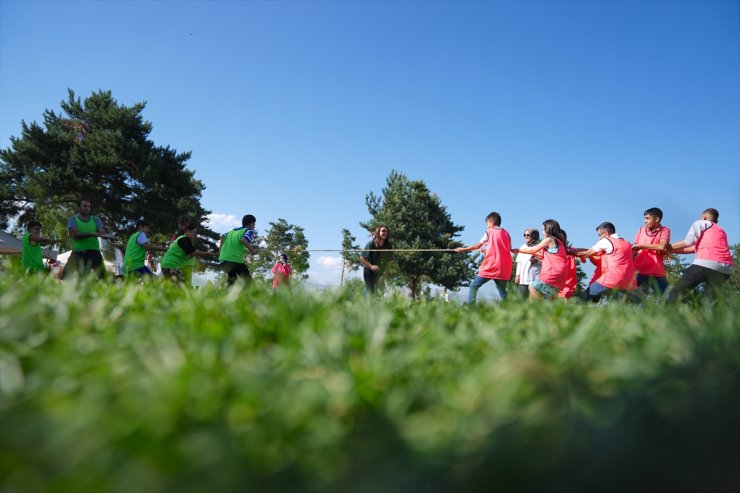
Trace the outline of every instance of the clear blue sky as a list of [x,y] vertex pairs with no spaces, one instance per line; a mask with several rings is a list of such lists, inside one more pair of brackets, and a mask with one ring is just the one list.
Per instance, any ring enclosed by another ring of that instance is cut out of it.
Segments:
[[[152,141],[193,153],[189,165],[206,186],[202,204],[216,214],[256,214],[261,230],[280,217],[304,227],[312,248],[339,248],[342,228],[347,227],[364,243],[366,236],[357,223],[369,217],[363,199],[368,191],[379,193],[392,168],[426,182],[441,198],[456,223],[466,226],[461,239],[469,245],[481,238],[487,213],[496,209],[517,244],[524,228],[557,218],[576,246],[590,247],[596,240],[595,226],[608,219],[631,241],[647,207],[660,206],[675,239],[681,239],[703,208],[717,207],[732,244],[740,241],[740,7],[737,1],[353,2],[120,2],[0,1],[0,147],[8,147],[10,135],[20,135],[20,120],[39,121],[45,108],[56,109],[70,87],[82,98],[99,89],[109,90],[124,105],[147,101],[144,117],[153,123]],[[311,264],[317,278],[325,276],[316,253]]]

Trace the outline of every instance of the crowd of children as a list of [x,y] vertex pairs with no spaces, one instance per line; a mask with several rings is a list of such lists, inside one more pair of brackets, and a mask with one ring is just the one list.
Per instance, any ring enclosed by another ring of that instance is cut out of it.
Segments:
[[[227,282],[232,285],[238,278],[251,283],[251,274],[244,260],[247,251],[251,254],[259,254],[260,248],[254,244],[256,220],[255,216],[248,214],[242,218],[242,226],[233,229],[221,237],[219,252],[210,252],[197,249],[194,242],[197,234],[197,225],[187,216],[181,216],[178,221],[178,230],[172,237],[169,246],[155,245],[150,242],[151,224],[143,219],[136,223],[137,231],[128,238],[122,262],[124,275],[144,280],[159,273],[166,278],[191,286],[193,269],[197,258],[213,258],[217,256],[227,276]],[[62,278],[93,273],[100,278],[105,277],[105,268],[98,238],[113,240],[115,236],[107,233],[100,218],[91,214],[91,200],[82,198],[78,203],[78,213],[69,218],[67,225],[72,242],[72,250],[63,271]],[[22,238],[21,262],[24,271],[34,273],[47,271],[42,258],[41,246],[58,242],[41,236],[42,224],[36,220],[28,223],[28,231]],[[273,287],[289,286],[292,269],[285,254],[280,254],[273,270],[274,278]],[[156,252],[164,253],[160,262],[155,255]]]
[[[704,209],[683,240],[672,244],[670,229],[662,225],[663,213],[658,207],[644,211],[644,225],[638,231],[632,244],[617,233],[614,224],[605,221],[596,227],[599,240],[589,248],[575,248],[569,245],[566,233],[555,219],[542,222],[542,239],[535,227],[524,230],[524,244],[513,249],[510,235],[501,225],[501,214],[492,211],[486,218],[486,229],[480,241],[473,245],[454,249],[457,253],[485,250],[484,258],[469,288],[468,303],[475,302],[478,289],[489,281],[494,281],[499,298],[506,299],[514,262],[516,266],[515,281],[517,293],[523,297],[552,299],[574,297],[578,284],[576,262],[590,260],[595,266],[594,274],[581,296],[582,300],[596,302],[608,294],[634,299],[635,291],[642,287],[673,303],[686,292],[704,283],[707,292],[713,292],[730,277],[733,261],[726,233],[718,224],[719,212],[713,208]],[[231,286],[238,278],[249,283],[252,278],[244,259],[246,254],[258,254],[260,249],[255,243],[256,217],[248,213],[242,219],[242,224],[221,237],[218,253],[199,250],[194,244],[198,226],[185,215],[178,220],[178,228],[168,247],[152,244],[149,240],[151,224],[142,220],[137,223],[137,231],[128,239],[123,260],[124,275],[142,278],[156,274],[158,267],[164,277],[191,285],[192,271],[197,258],[218,258]],[[107,233],[100,218],[91,214],[91,200],[81,199],[78,204],[78,214],[69,218],[67,225],[72,241],[72,251],[63,273],[63,278],[93,272],[102,277],[105,271],[98,238],[115,239]],[[385,225],[378,225],[359,260],[364,269],[363,275],[368,293],[376,292],[390,258],[389,228]],[[22,240],[22,267],[28,272],[45,272],[40,247],[56,241],[41,236],[41,223],[32,220]],[[695,254],[695,260],[669,292],[664,261],[669,254]],[[274,288],[289,285],[292,270],[286,254],[280,254],[272,270]],[[164,252],[159,267],[155,265],[154,252]]]
[[632,244],[617,234],[615,226],[609,222],[603,222],[595,228],[600,239],[590,248],[576,248],[569,246],[566,233],[553,218],[542,223],[542,241],[534,228],[528,228],[524,233],[525,242],[520,248],[512,248],[509,234],[501,225],[501,215],[494,211],[486,217],[486,232],[479,242],[472,246],[457,248],[457,252],[467,252],[484,248],[485,256],[475,278],[470,284],[468,303],[474,302],[478,288],[490,280],[495,281],[500,300],[505,298],[511,274],[511,253],[516,254],[516,269],[515,280],[520,294],[524,297],[553,299],[558,297],[569,298],[575,295],[578,283],[576,262],[590,260],[595,266],[594,274],[581,296],[582,301],[598,302],[604,295],[611,294],[634,301],[637,288],[643,287],[664,298],[668,290],[665,266],[666,257],[671,254],[695,254],[695,260],[686,270],[667,296],[667,302],[675,302],[685,293],[704,283],[706,293],[713,293],[730,277],[733,261],[726,233],[718,224],[719,212],[711,208],[702,211],[700,219],[693,223],[685,239],[676,243],[670,243],[670,229],[662,225],[663,213],[659,208],[649,208],[644,213],[644,226],[639,229]]

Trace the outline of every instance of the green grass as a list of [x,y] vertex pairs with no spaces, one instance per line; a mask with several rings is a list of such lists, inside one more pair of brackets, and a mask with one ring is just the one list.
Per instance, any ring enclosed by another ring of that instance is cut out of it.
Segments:
[[740,331],[736,293],[712,306],[633,306],[614,303],[600,307],[551,303],[480,304],[473,307],[435,302],[413,303],[406,299],[366,300],[341,292],[320,294],[204,289],[187,291],[167,285],[58,284],[0,274],[0,486],[0,491],[90,492],[306,491],[313,492],[501,491],[539,489],[550,491],[620,491],[641,485],[664,491],[733,491],[740,483]]

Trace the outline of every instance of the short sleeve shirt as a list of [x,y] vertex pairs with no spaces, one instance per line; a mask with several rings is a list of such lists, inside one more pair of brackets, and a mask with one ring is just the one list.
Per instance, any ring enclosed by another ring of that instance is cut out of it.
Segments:
[[177,243],[180,248],[188,255],[192,254],[196,249],[191,239],[187,236],[180,239]]
[[[67,229],[77,228],[77,224],[75,220],[75,216],[73,216],[68,219],[67,225]],[[104,227],[102,222],[99,217],[92,215],[94,216],[91,216],[95,222],[96,228],[98,230],[103,228]]]
[[149,240],[146,234],[145,234],[142,230],[136,240],[137,245],[142,246],[146,243],[148,243]]
[[375,246],[373,241],[371,240],[365,247],[361,255],[364,258],[370,263],[374,265],[378,265],[380,268],[380,272],[383,272],[388,261],[390,253],[382,251],[391,248],[390,243],[386,242],[385,248],[379,249]]
[[[607,254],[611,254],[614,248],[612,242],[607,238],[601,238],[592,248],[596,253],[604,252]],[[620,236],[616,234],[610,236],[618,239]]]

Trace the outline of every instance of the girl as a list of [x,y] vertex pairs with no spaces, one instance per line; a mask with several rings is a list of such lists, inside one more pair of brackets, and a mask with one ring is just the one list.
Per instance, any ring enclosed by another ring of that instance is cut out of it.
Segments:
[[542,251],[544,255],[539,279],[534,280],[529,286],[529,291],[532,299],[544,297],[550,299],[557,297],[559,291],[565,287],[568,276],[568,265],[566,249],[567,238],[556,220],[548,219],[543,224],[544,239],[538,245],[531,247],[527,246],[519,249],[518,252],[533,254]]
[[288,256],[284,253],[279,255],[279,257],[271,271],[274,275],[272,288],[274,289],[281,285],[289,288],[291,273],[292,275],[292,266],[288,262]]

